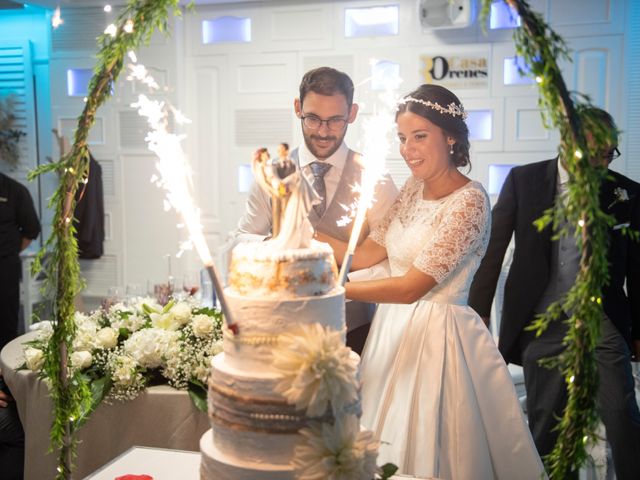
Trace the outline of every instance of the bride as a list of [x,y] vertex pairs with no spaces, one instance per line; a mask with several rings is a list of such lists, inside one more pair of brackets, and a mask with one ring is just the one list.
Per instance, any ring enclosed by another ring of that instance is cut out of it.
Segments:
[[[357,248],[352,264],[354,269],[366,268],[388,258],[391,270],[390,278],[346,283],[346,295],[349,299],[380,303],[362,357],[363,425],[375,432],[381,442],[380,460],[397,464],[401,473],[452,480],[483,479],[538,479],[544,477],[544,470],[521,411],[509,372],[489,332],[478,315],[467,304],[469,287],[487,246],[490,230],[490,204],[483,187],[457,170],[469,164],[469,142],[464,110],[458,98],[446,88],[435,85],[423,85],[401,101],[396,117],[401,154],[412,173],[383,223]],[[338,259],[343,258],[347,244],[319,234],[319,239],[330,243]]]

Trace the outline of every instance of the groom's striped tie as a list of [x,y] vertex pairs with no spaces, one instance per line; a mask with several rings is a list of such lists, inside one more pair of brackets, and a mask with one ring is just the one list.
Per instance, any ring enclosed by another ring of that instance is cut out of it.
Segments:
[[323,215],[326,209],[326,189],[324,177],[327,172],[331,167],[331,165],[323,162],[313,162],[309,165],[313,174],[313,182],[312,186],[321,198],[321,202],[313,206],[314,209],[319,218]]

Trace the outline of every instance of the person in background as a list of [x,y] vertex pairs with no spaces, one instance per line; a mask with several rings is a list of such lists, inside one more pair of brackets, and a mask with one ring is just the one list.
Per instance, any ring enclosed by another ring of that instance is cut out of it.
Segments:
[[24,431],[17,412],[16,404],[4,382],[4,380],[0,374],[0,478],[7,480],[22,480],[24,468]]
[[[18,336],[18,325],[19,321],[21,262],[19,255],[40,233],[40,225],[31,196],[25,186],[0,172],[0,350],[8,343]],[[24,435],[13,399],[0,373],[0,471],[3,479],[22,479],[24,448]]]
[[0,173],[0,350],[12,340],[18,336],[19,300],[19,291],[21,272],[21,261],[19,255],[40,233],[40,225],[32,199],[27,188],[23,185],[4,174]]
[[[515,250],[505,286],[498,347],[506,361],[523,366],[529,426],[540,455],[545,456],[551,452],[558,437],[557,425],[567,403],[567,388],[560,370],[542,367],[539,360],[562,354],[569,313],[565,312],[539,336],[526,329],[538,314],[544,313],[550,304],[562,298],[574,284],[579,267],[581,253],[572,235],[555,240],[550,226],[540,233],[532,223],[563,197],[569,177],[562,158],[557,158],[513,168],[507,176],[492,212],[493,221],[488,249],[471,286],[469,304],[488,322],[492,303],[504,256],[511,239],[515,234]],[[622,225],[638,232],[640,228],[640,185],[619,173],[609,170],[608,177],[601,186],[600,204],[605,212],[615,217],[615,225],[609,231],[609,281],[603,291],[604,314],[601,325],[601,337],[595,351],[598,366],[599,382],[597,405],[611,447],[616,474],[619,480],[640,478],[640,415],[635,397],[631,363],[640,353],[640,244],[621,232]],[[617,133],[595,161],[608,164],[619,155]],[[617,132],[613,118],[601,109],[591,108],[591,112],[600,123]]]
[[[299,97],[294,100],[294,111],[300,121],[304,142],[289,155],[297,164],[322,199],[321,203],[313,206],[309,218],[315,230],[345,241],[349,239],[352,224],[338,227],[337,221],[345,215],[342,205],[353,205],[355,198],[353,185],[360,183],[363,165],[359,154],[349,148],[344,141],[348,126],[355,121],[359,106],[353,102],[354,84],[347,74],[329,67],[320,67],[307,72],[302,79],[299,90]],[[239,221],[237,230],[230,235],[237,241],[260,240],[270,237],[272,225],[272,213],[269,195],[254,182],[249,194],[244,215]],[[359,354],[362,350],[374,311],[374,305],[350,301],[346,306],[347,336],[347,345]],[[377,186],[375,194],[376,201],[368,212],[361,239],[380,223],[398,193],[391,178],[387,175]]]
[[[459,170],[470,164],[468,132],[463,106],[452,92],[440,85],[424,84],[400,102],[396,118],[400,152],[412,174],[406,182],[384,220],[356,250],[353,260],[354,269],[368,267],[388,257],[391,270],[389,278],[346,283],[346,296],[350,299],[380,303],[362,357],[362,424],[376,433],[381,443],[379,453],[380,463],[393,462],[401,473],[420,477],[459,480],[473,479],[534,480],[544,478],[544,470],[522,413],[511,377],[491,335],[479,316],[467,304],[468,289],[488,243],[491,219],[489,199],[481,184],[471,180]],[[318,235],[332,246],[339,258],[347,248],[344,242]]]

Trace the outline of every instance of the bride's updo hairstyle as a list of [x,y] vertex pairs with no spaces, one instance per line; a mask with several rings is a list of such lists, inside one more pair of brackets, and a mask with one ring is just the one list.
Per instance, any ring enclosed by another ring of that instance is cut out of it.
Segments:
[[457,168],[470,166],[469,150],[470,146],[468,137],[469,131],[465,121],[467,115],[458,97],[449,90],[439,85],[429,84],[423,84],[419,88],[405,96],[399,103],[396,115],[396,120],[400,113],[409,112],[419,115],[441,128],[446,136],[453,137],[456,141],[453,147],[452,161]]

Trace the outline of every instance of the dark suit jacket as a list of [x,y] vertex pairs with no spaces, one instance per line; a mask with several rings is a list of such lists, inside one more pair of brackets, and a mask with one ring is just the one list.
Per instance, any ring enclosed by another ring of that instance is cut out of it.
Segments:
[[76,225],[76,234],[78,245],[79,257],[83,259],[96,259],[102,257],[104,249],[103,244],[105,239],[104,216],[104,201],[102,177],[102,170],[100,165],[91,154],[89,166],[88,184],[79,186],[76,195],[77,202],[74,214]]
[[[493,299],[505,252],[514,233],[515,237],[514,257],[506,280],[499,339],[499,349],[507,362],[521,364],[521,355],[519,337],[523,330],[533,319],[533,311],[548,282],[550,267],[552,231],[550,227],[539,233],[533,223],[547,209],[552,207],[555,199],[557,180],[557,158],[513,168],[507,176],[497,202],[492,211],[492,228],[489,246],[471,285],[469,305],[485,318],[489,316]],[[618,228],[611,228],[609,242],[610,279],[603,291],[603,304],[605,312],[629,344],[632,339],[640,339],[640,243],[633,241]],[[631,229],[640,230],[640,185],[624,176],[609,170],[612,179],[603,182],[600,198],[602,208],[616,218],[616,225],[628,223]],[[628,201],[617,202],[609,208],[616,198],[614,191],[618,187],[625,189],[630,197]],[[625,279],[627,283],[627,294],[624,289]]]

